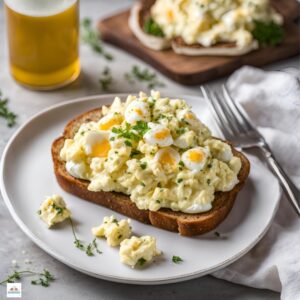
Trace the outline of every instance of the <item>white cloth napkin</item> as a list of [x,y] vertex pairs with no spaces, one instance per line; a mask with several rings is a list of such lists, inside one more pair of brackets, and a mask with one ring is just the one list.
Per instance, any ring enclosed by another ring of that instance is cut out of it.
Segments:
[[[240,102],[266,139],[278,160],[300,189],[300,71],[295,69],[287,69],[280,72],[268,72],[253,67],[245,66],[234,73],[228,80],[228,86],[234,99]],[[237,283],[259,288],[264,288],[280,292],[283,300],[300,299],[300,220],[294,212],[287,200],[283,196],[276,216],[269,230],[265,236],[250,252],[228,267],[212,274],[213,276]]]

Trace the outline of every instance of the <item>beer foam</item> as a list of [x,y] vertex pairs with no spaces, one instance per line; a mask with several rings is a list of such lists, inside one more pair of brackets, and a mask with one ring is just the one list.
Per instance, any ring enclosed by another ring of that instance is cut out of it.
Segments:
[[11,9],[16,12],[21,14],[36,17],[41,17],[55,15],[64,11],[73,5],[77,0],[4,0],[5,4]]

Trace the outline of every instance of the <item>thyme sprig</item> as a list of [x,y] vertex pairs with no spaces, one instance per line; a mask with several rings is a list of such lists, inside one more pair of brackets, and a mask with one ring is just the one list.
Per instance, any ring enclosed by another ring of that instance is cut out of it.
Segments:
[[88,45],[97,53],[103,56],[105,59],[110,61],[113,60],[113,55],[109,53],[104,49],[99,32],[92,28],[92,23],[91,19],[87,18],[84,18],[81,23],[81,38],[84,43]]
[[7,105],[8,103],[8,99],[3,97],[2,94],[1,90],[0,93],[0,117],[2,117],[7,120],[7,125],[8,127],[12,127],[16,124],[16,120],[17,115],[8,109]]
[[85,251],[86,255],[89,256],[93,256],[95,250],[98,254],[102,254],[102,253],[99,249],[96,240],[96,238],[94,238],[92,242],[87,245],[86,245],[80,240],[78,238],[75,231],[75,227],[73,222],[71,218],[69,218],[70,223],[71,225],[72,231],[74,238],[74,243],[75,247],[81,250],[81,251]]
[[157,78],[157,74],[146,68],[143,69],[136,65],[134,65],[129,73],[124,73],[124,77],[130,84],[134,84],[137,81],[143,82],[147,83],[147,88],[150,90],[157,87],[161,87],[165,86],[165,84]]
[[102,90],[105,91],[109,90],[112,83],[113,83],[113,79],[110,68],[109,67],[105,67],[101,74],[101,76],[99,80],[99,84],[100,84]]
[[27,276],[40,276],[36,279],[31,281],[31,284],[36,285],[40,285],[44,287],[47,287],[51,284],[49,283],[55,280],[55,279],[53,275],[46,269],[43,269],[43,272],[39,273],[40,272],[34,272],[29,270],[19,271],[14,270],[14,272],[5,279],[4,280],[0,282],[0,284],[17,282],[16,281],[16,280],[20,280],[22,277]]

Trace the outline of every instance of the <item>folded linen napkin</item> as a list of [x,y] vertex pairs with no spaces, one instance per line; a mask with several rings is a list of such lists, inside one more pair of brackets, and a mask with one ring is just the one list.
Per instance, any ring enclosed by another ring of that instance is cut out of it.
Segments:
[[[269,72],[249,66],[245,66],[234,73],[228,80],[228,86],[234,99],[240,102],[269,144],[276,157],[295,183],[300,189],[300,70],[294,69],[287,69],[280,72],[275,71]],[[213,273],[213,276],[237,283],[259,288],[264,288],[280,292],[282,300],[300,299],[300,221],[283,194],[280,204],[279,209],[269,230],[265,236],[250,252],[228,267]]]

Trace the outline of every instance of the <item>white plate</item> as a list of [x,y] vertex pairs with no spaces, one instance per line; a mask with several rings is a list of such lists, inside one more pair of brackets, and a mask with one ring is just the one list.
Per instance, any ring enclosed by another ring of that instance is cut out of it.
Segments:
[[[62,190],[57,183],[53,172],[50,151],[52,141],[60,135],[67,121],[79,114],[112,101],[114,95],[104,95],[85,98],[70,102],[63,103],[46,110],[31,118],[12,138],[4,151],[1,163],[1,189],[6,204],[13,218],[24,232],[42,249],[60,261],[77,270],[95,277],[118,282],[137,284],[161,284],[182,281],[201,276],[226,266],[239,258],[252,248],[262,237],[267,230],[277,209],[280,196],[280,190],[277,181],[274,177],[257,158],[247,155],[251,162],[251,169],[250,176],[244,188],[239,194],[234,207],[227,218],[216,230],[222,234],[223,238],[217,238],[212,232],[205,235],[192,238],[182,237],[177,234],[146,225],[133,220],[132,224],[135,235],[154,235],[157,239],[158,248],[164,252],[163,256],[144,269],[132,269],[119,262],[118,249],[107,246],[105,241],[99,240],[98,243],[104,254],[89,257],[83,252],[74,247],[72,233],[68,222],[61,224],[54,229],[49,230],[39,218],[36,213],[45,196],[57,193],[63,196],[71,210],[75,221],[78,235],[80,239],[89,242],[93,239],[90,231],[92,227],[101,223],[104,216],[113,214],[110,210],[83,200],[67,193]],[[202,99],[197,97],[185,97],[201,120],[212,127],[207,107]],[[174,264],[171,260],[173,255],[179,256],[185,261],[180,264]],[[123,216],[115,213],[119,219]]]

